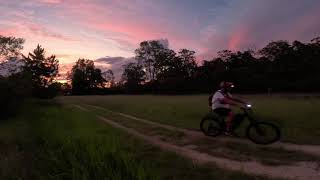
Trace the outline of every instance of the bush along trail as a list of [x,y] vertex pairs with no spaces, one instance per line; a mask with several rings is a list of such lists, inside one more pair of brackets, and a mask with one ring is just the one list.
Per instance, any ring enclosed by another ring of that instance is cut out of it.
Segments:
[[306,179],[320,179],[320,146],[299,145],[284,143],[278,143],[267,146],[256,145],[246,140],[230,138],[210,138],[206,137],[201,133],[196,131],[179,128],[172,126],[153,122],[126,114],[113,111],[97,106],[83,104],[74,106],[80,109],[86,111],[94,112],[99,119],[115,127],[123,130],[130,134],[139,138],[151,144],[158,146],[163,149],[175,152],[180,155],[188,158],[192,160],[196,163],[214,163],[218,166],[230,170],[241,171],[249,174],[260,175],[266,175],[273,178]]

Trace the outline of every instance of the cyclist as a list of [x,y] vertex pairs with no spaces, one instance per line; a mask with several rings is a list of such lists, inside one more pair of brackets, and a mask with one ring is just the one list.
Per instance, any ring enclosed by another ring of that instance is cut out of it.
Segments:
[[212,104],[212,110],[216,113],[221,116],[226,117],[226,130],[225,134],[227,135],[231,135],[232,131],[232,123],[234,116],[234,114],[231,109],[231,106],[239,106],[240,103],[242,105],[247,104],[243,101],[235,98],[234,99],[230,93],[231,89],[234,87],[233,83],[224,81],[220,83],[220,89],[214,93],[211,100]]

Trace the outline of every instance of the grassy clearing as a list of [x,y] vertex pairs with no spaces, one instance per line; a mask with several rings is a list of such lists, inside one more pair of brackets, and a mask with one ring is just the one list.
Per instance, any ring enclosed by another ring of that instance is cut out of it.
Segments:
[[231,172],[210,166],[198,166],[187,160],[173,153],[164,152],[153,146],[147,145],[133,137],[110,127],[95,118],[91,113],[82,111],[70,106],[56,104],[45,102],[32,102],[26,106],[22,112],[15,118],[0,122],[0,179],[109,179],[208,179],[220,179],[224,180],[231,179],[268,179],[266,178],[250,176],[237,172]]
[[138,131],[147,135],[159,137],[161,140],[173,143],[179,146],[194,146],[194,149],[217,157],[222,157],[239,161],[257,160],[263,164],[270,165],[288,165],[296,163],[298,161],[305,161],[320,162],[320,157],[294,151],[289,151],[284,149],[267,147],[252,144],[249,146],[245,143],[236,142],[220,141],[211,141],[214,139],[203,137],[201,138],[191,137],[187,135],[182,132],[165,129],[166,128],[157,127],[128,118],[103,109],[97,109],[90,106],[83,106],[91,111],[102,116],[119,123],[127,127],[132,128]]
[[185,138],[185,133],[177,131],[173,131],[160,127],[133,120],[129,118],[121,116],[121,115],[115,113],[100,109],[95,109],[89,106],[88,106],[83,105],[87,108],[92,112],[98,115],[100,115],[118,123],[119,123],[124,126],[130,128],[135,129],[144,134],[152,136],[157,136],[161,137],[161,139],[167,142],[177,143],[183,139],[181,138]]
[[[5,127],[1,126],[1,129],[14,129],[14,132],[1,133],[1,139],[8,139],[7,143],[11,148],[3,152],[2,156],[6,161],[1,166],[1,179],[80,179],[157,179],[150,173],[148,174],[142,165],[136,162],[127,155],[127,153],[122,151],[118,141],[117,134],[113,129],[99,126],[97,123],[92,123],[92,116],[71,108],[67,108],[56,105],[45,104],[44,102],[40,105],[31,104],[33,108],[27,108],[25,112],[20,116],[5,123]],[[5,158],[10,156],[10,160]],[[12,122],[16,123],[11,125]],[[23,154],[23,156],[18,155]]]
[[[86,103],[104,107],[111,110],[125,113],[150,120],[173,125],[180,127],[199,129],[199,123],[202,117],[208,112],[207,99],[207,95],[173,96],[153,96],[149,95],[141,96],[134,96],[118,95],[116,96],[90,96],[68,97],[60,97],[60,100],[65,102],[80,103]],[[319,137],[320,139],[320,122],[318,117],[320,104],[320,98],[316,97],[300,96],[263,96],[254,95],[250,96],[242,96],[254,105],[254,110],[257,117],[263,120],[271,121],[277,123],[282,129],[283,138],[281,139],[284,141],[303,144],[320,144]]]

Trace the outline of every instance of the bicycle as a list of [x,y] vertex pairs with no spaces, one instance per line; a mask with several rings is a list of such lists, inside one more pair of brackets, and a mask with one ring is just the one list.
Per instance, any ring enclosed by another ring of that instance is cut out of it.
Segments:
[[[259,121],[253,118],[251,105],[247,104],[246,107],[241,107],[242,113],[236,114],[234,118],[232,128],[232,132],[234,132],[246,118],[249,122],[249,124],[246,128],[246,137],[253,142],[257,144],[263,144],[265,145],[273,143],[279,140],[281,136],[280,130],[275,124],[268,122],[263,121]],[[225,118],[220,116],[215,113],[210,113],[204,117],[201,121],[200,126],[201,131],[207,136],[215,137],[224,133],[226,129],[226,125]]]

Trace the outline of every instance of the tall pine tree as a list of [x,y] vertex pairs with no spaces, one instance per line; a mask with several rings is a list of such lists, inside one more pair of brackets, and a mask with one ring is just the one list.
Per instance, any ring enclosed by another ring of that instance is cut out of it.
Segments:
[[33,53],[29,53],[27,57],[24,57],[25,61],[26,69],[31,75],[32,79],[32,84],[34,91],[35,94],[37,95],[41,94],[46,93],[48,89],[50,89],[53,84],[53,79],[57,76],[58,72],[59,62],[54,55],[48,56],[50,57],[45,57],[45,50],[39,44],[36,49],[34,49]]

